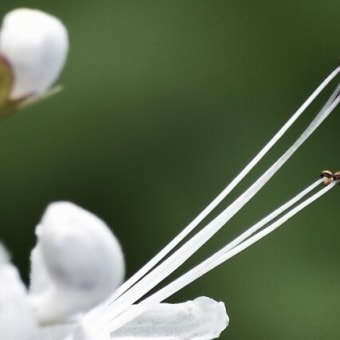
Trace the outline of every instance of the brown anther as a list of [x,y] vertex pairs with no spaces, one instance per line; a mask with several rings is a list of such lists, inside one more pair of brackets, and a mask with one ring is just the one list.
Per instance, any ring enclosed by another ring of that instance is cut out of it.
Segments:
[[[328,170],[323,170],[320,175],[320,177],[324,179],[323,182],[324,185],[328,185],[335,180],[333,172],[332,172]],[[338,179],[340,179],[340,172],[337,172],[338,176],[339,176]]]
[[334,173],[333,176],[333,180],[340,180],[340,171],[338,171]]
[[320,175],[320,177],[332,178],[334,174],[332,174],[334,173],[328,170],[323,170]]

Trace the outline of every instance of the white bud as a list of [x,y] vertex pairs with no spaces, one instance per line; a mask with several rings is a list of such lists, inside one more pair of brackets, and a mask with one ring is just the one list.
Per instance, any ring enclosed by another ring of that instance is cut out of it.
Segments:
[[23,8],[11,11],[4,17],[0,33],[0,55],[4,57],[11,66],[14,78],[14,83],[10,95],[11,99],[17,99],[28,96],[39,94],[47,90],[55,81],[59,75],[64,65],[66,59],[68,48],[68,35],[65,27],[59,19],[41,11]]
[[40,323],[52,323],[66,320],[76,314],[88,310],[101,302],[121,284],[124,276],[124,259],[119,243],[105,223],[93,214],[69,202],[56,202],[48,206],[37,229],[38,242],[32,254],[31,293],[33,305]]

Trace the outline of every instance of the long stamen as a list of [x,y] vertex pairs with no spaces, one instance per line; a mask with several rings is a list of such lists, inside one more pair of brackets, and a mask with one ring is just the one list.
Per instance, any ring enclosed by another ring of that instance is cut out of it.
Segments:
[[284,125],[260,151],[248,164],[218,196],[189,224],[172,240],[157,254],[129,279],[118,288],[110,298],[111,303],[114,301],[131,287],[153,268],[163,259],[188,235],[217,207],[242,180],[270,150],[280,139],[302,114],[315,99],[338,74],[340,70],[340,66],[338,66],[316,89]]
[[[319,179],[319,180],[309,186],[290,200],[274,211],[257,223],[252,227],[247,230],[234,240],[231,242],[221,250],[216,253],[213,256],[218,258],[226,252],[230,250],[252,235],[278,216],[285,211],[295,204],[308,194],[323,182],[323,179]],[[196,279],[195,275],[190,275],[188,271],[187,276],[192,278],[192,281]],[[103,323],[100,323],[99,328],[103,327]],[[107,324],[112,327],[111,323]]]
[[228,251],[240,244],[261,229],[267,224],[273,220],[285,211],[290,208],[298,202],[312,191],[324,181],[324,179],[319,179],[310,185],[305,189],[288,201],[262,219],[257,223],[248,229],[229,243],[224,247],[224,251]]
[[[124,313],[118,316],[110,325],[105,327],[102,331],[110,333],[119,328],[151,307],[155,304],[160,302],[172,295],[176,292],[210,271],[260,240],[284,224],[288,220],[319,198],[325,194],[337,184],[335,182],[320,190],[293,208],[267,227],[256,233],[254,233],[271,220],[276,218],[282,211],[293,205],[303,197],[313,190],[320,184],[322,180],[318,180],[292,199],[269,215],[248,230],[240,236],[245,241],[236,242],[232,242],[189,271],[147,298],[138,304],[138,309],[128,310]],[[250,238],[249,234],[254,234]]]
[[[138,300],[174,271],[182,264],[205,243],[235,215],[269,180],[304,142],[333,110],[340,102],[339,94],[340,84],[316,117],[293,145],[261,176],[235,201],[204,228],[184,244],[158,266],[150,272],[160,261],[164,258],[206,217],[214,210],[217,206],[274,145],[316,97],[340,71],[340,67],[334,70],[291,118],[233,181],[174,239],[138,272],[124,284],[97,311],[87,314],[83,320],[83,324],[93,329],[102,328],[109,320],[114,320],[115,330],[121,322],[126,323],[125,319],[126,310],[129,310],[129,306]],[[259,238],[254,241],[260,232],[243,241],[239,239],[232,247],[232,243],[226,246],[225,255],[240,252],[248,242],[256,242]],[[156,293],[165,294],[163,289]],[[141,307],[150,300],[143,301]],[[129,321],[135,316],[128,316]],[[104,339],[108,336],[101,333]],[[176,284],[177,280],[169,285]],[[268,230],[270,226],[261,231]],[[283,220],[279,219],[276,223]]]
[[332,95],[320,112],[292,146],[261,176],[241,195],[212,221],[205,227],[184,244],[171,255],[167,258],[157,267],[137,283],[128,291],[109,306],[106,306],[104,313],[112,319],[121,313],[143,296],[173,272],[189,258],[234,216],[270,179],[305,141],[334,109],[340,103],[339,91],[340,85]]

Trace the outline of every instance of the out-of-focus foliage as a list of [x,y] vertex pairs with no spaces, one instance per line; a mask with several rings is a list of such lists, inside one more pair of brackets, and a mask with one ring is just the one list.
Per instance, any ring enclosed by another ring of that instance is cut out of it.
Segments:
[[[45,2],[41,0],[25,2],[27,6],[48,11],[61,18],[69,29],[71,44],[69,60],[61,81],[65,87],[64,91],[51,99],[21,111],[0,123],[1,238],[13,254],[13,259],[27,279],[29,249],[34,245],[34,227],[47,203],[56,200],[71,200],[98,214],[110,224],[120,238],[126,255],[129,276],[199,212],[233,177],[272,135],[336,64],[340,48],[339,30],[340,4],[336,1],[321,2],[313,1],[177,1],[67,1]],[[222,339],[328,339],[338,339],[340,331],[338,320],[340,304],[340,232],[338,227],[340,192],[334,189],[330,194],[303,212],[278,232],[177,294],[172,301],[206,295],[226,302],[231,321]],[[326,168],[338,171],[338,131],[340,112],[339,108],[269,184],[195,259],[206,255],[311,182]],[[289,144],[312,115],[312,110],[244,183],[243,188]],[[23,3],[16,0],[3,0],[0,5],[1,15]]]

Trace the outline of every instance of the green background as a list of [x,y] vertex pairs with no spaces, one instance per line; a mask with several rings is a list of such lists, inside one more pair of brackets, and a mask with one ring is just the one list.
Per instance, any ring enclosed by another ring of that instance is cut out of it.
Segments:
[[[1,237],[27,281],[29,252],[35,242],[34,229],[47,203],[57,200],[71,200],[94,212],[110,224],[121,241],[126,257],[128,276],[135,271],[198,213],[240,170],[336,65],[340,50],[340,1],[250,1],[193,1],[107,1],[30,1],[2,0],[0,6],[2,15],[13,8],[23,6],[40,8],[61,18],[69,29],[71,47],[68,62],[60,81],[65,90],[56,97],[14,115],[0,123],[0,147]],[[334,190],[293,219],[282,229],[173,296],[169,301],[181,301],[203,295],[225,301],[231,322],[221,339],[329,339],[339,339],[340,331],[340,230],[340,191]],[[186,266],[192,265],[313,181],[324,168],[339,170],[339,108],[254,200]],[[319,106],[315,105],[287,137],[245,181],[233,198],[284,150],[313,116]]]

